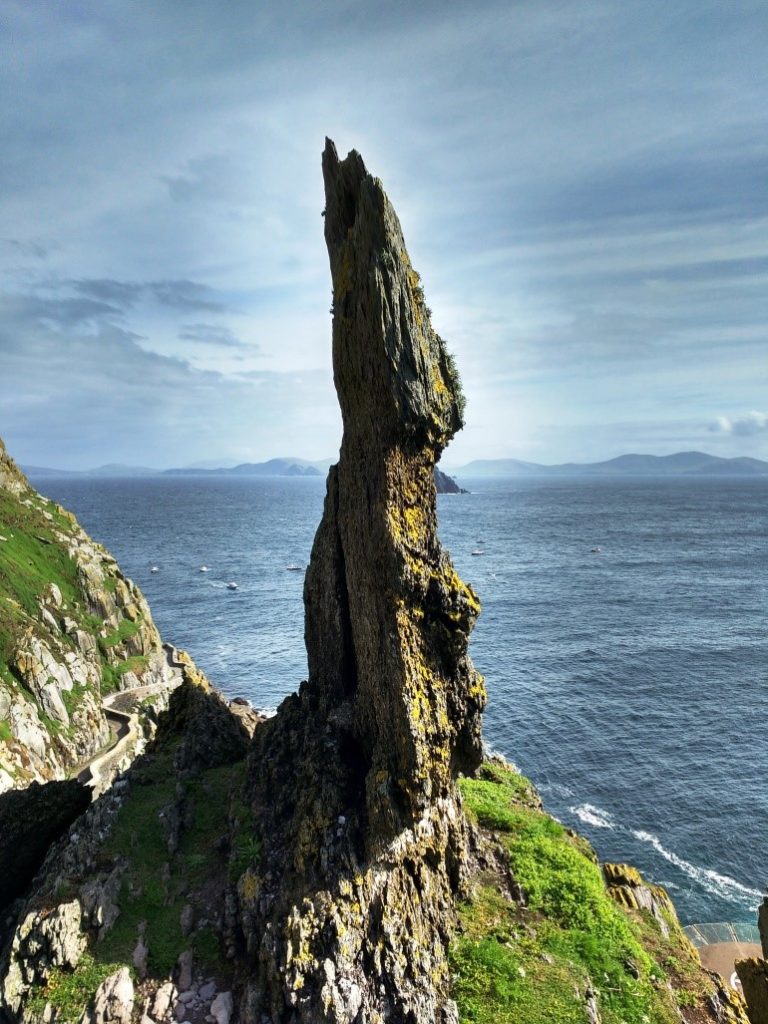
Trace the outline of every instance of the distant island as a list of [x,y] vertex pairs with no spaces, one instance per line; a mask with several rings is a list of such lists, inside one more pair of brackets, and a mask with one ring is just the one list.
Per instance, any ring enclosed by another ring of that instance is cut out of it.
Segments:
[[492,478],[555,476],[650,477],[697,476],[768,476],[768,462],[748,457],[724,458],[694,451],[663,456],[628,454],[604,461],[593,463],[569,463],[554,465],[539,464],[511,458],[490,460],[475,460],[454,470],[458,475],[470,478]]

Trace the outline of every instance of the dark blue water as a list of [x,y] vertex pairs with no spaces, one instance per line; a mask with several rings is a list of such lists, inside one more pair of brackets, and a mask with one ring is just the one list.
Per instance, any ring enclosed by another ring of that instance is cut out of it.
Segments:
[[[504,753],[537,782],[552,813],[589,836],[603,859],[630,861],[670,889],[684,921],[750,920],[768,876],[768,638],[766,634],[768,555],[765,526],[768,480],[585,480],[477,482],[471,495],[440,497],[441,535],[463,577],[475,585],[484,605],[471,648],[477,665],[487,677],[490,700],[484,724],[488,745]],[[302,574],[285,571],[288,564],[306,565],[325,490],[322,480],[182,479],[44,480],[41,489],[74,511],[88,531],[106,544],[147,595],[163,637],[189,650],[215,683],[230,695],[244,694],[260,707],[274,706],[304,678]]]

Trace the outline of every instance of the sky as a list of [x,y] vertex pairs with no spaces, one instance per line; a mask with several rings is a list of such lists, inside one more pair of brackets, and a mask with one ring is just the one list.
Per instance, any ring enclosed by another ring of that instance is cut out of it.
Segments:
[[203,461],[258,461],[275,456],[335,457],[341,430],[330,365],[330,278],[323,238],[320,155],[327,135],[342,154],[355,147],[382,181],[400,217],[413,264],[420,271],[434,325],[456,356],[467,396],[467,423],[442,459],[450,467],[478,458],[513,457],[540,462],[593,461],[632,451],[659,454],[691,449],[768,458],[768,7],[763,0],[636,0],[389,1],[154,0],[150,5],[113,0],[2,0],[0,30],[0,434],[22,464],[80,469],[116,462],[161,468]]

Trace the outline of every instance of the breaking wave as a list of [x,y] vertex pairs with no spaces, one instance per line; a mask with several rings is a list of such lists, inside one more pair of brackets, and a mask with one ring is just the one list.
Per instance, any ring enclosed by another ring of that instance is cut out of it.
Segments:
[[570,808],[570,811],[582,822],[597,828],[615,830],[616,824],[612,815],[608,812],[588,803],[584,803]]
[[721,874],[713,870],[694,865],[665,848],[657,836],[642,830],[631,830],[632,835],[638,840],[652,846],[662,857],[704,888],[708,892],[721,898],[740,903],[752,909],[756,909],[762,897],[762,893],[758,890],[746,886],[729,876]]

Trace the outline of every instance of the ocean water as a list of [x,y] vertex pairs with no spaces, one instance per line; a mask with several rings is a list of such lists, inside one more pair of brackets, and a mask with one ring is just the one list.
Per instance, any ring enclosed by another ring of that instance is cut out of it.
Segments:
[[[550,812],[589,837],[602,859],[631,862],[671,891],[684,922],[751,920],[768,880],[768,544],[766,540],[767,480],[724,479],[467,481],[473,494],[439,496],[440,533],[460,573],[479,593],[484,608],[471,642],[474,661],[487,678],[489,701],[485,722],[486,744],[510,758],[538,784]],[[39,488],[75,512],[87,530],[108,547],[145,592],[163,637],[188,650],[225,694],[247,696],[256,706],[273,707],[304,678],[302,573],[285,571],[288,564],[306,565],[325,490],[321,479],[250,479],[156,478],[136,480],[45,479]]]

